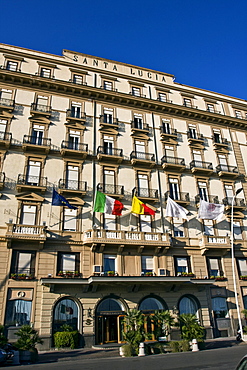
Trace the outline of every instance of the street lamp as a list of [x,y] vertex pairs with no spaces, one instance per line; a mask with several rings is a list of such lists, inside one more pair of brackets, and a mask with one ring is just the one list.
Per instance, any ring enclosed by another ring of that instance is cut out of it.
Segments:
[[243,189],[244,188],[239,188],[236,192],[234,196],[232,197],[231,212],[231,248],[232,266],[233,282],[234,286],[235,302],[236,302],[238,321],[239,325],[239,329],[241,336],[242,339],[243,337],[243,330],[240,313],[238,298],[237,292],[236,281],[235,261],[234,260],[234,242],[233,223],[233,210],[234,202],[236,197]]

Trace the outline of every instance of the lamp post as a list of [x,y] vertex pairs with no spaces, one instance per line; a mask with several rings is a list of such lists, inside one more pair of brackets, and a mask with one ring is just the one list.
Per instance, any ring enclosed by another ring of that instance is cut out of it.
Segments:
[[232,197],[231,212],[231,247],[232,267],[233,281],[234,287],[235,301],[236,303],[238,320],[240,333],[241,334],[241,338],[243,338],[243,330],[240,313],[238,298],[237,292],[236,281],[235,263],[234,258],[234,242],[233,223],[233,214],[234,202],[236,198],[236,197],[243,189],[244,188],[239,188],[236,192],[234,196]]

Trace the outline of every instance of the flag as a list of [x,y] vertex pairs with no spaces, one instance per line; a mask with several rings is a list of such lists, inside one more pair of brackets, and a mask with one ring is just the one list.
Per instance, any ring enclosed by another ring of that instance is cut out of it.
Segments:
[[135,196],[133,196],[132,201],[132,205],[131,212],[137,214],[149,215],[153,216],[155,215],[155,211],[146,205],[140,200]]
[[115,215],[119,216],[122,214],[122,210],[124,207],[122,203],[120,201],[108,196],[101,192],[97,191],[95,199],[94,210],[94,212],[98,212]]
[[73,206],[68,202],[66,198],[61,195],[54,189],[53,190],[52,201],[52,205],[57,206],[66,206],[71,209],[77,209],[77,207]]
[[189,211],[183,207],[178,204],[168,196],[166,208],[166,217],[171,217],[180,218],[188,220],[187,213],[188,215]]
[[200,204],[198,212],[198,217],[199,219],[218,220],[218,221],[221,220],[224,212],[224,205],[212,203],[207,202],[201,199],[200,202]]

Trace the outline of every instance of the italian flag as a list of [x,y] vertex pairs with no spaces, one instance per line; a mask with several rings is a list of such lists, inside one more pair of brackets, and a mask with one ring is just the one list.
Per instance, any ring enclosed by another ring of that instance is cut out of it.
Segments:
[[122,214],[123,204],[119,201],[113,198],[108,196],[101,192],[97,191],[96,194],[94,208],[94,212],[98,212],[115,215],[119,216]]

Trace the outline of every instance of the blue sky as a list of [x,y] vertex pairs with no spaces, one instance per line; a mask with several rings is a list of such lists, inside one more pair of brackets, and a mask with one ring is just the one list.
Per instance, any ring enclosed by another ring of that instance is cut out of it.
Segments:
[[113,60],[174,74],[177,82],[241,98],[247,100],[247,0],[159,0],[153,1],[141,0],[96,0],[92,1],[84,0],[44,0],[40,1],[22,0],[7,0],[1,2],[0,17],[0,42],[60,55],[63,49],[67,49]]

